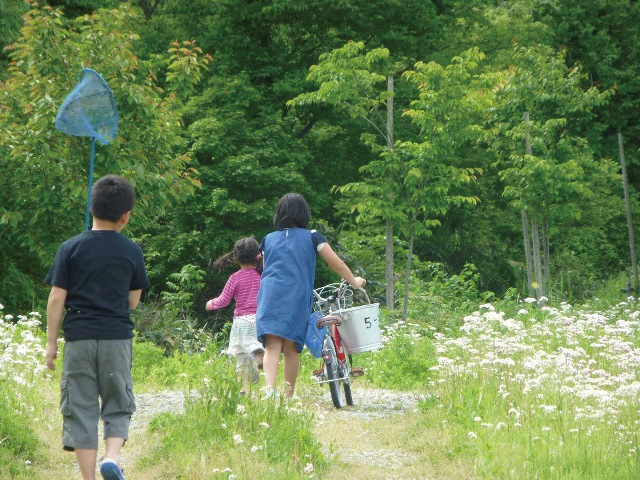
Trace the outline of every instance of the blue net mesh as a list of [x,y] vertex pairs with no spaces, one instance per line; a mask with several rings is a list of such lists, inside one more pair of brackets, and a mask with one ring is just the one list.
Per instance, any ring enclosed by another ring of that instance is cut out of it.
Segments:
[[82,78],[71,93],[67,96],[58,111],[55,121],[55,126],[59,131],[76,136],[91,137],[96,138],[102,145],[106,145],[114,139],[117,133],[118,125],[118,115],[114,97],[106,82],[98,73],[91,69],[86,68],[81,71]]

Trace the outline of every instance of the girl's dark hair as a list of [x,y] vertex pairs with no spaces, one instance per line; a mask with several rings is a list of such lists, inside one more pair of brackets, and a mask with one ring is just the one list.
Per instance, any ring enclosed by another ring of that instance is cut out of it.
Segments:
[[108,175],[99,179],[92,187],[90,204],[91,212],[95,218],[114,222],[118,221],[123,214],[133,209],[135,202],[135,192],[130,182],[124,178],[114,175]]
[[295,193],[288,193],[281,198],[276,206],[273,218],[274,227],[279,230],[286,228],[307,228],[310,220],[311,214],[308,204],[302,195]]
[[211,265],[215,268],[221,269],[234,264],[243,264],[247,265],[256,263],[256,268],[260,273],[262,270],[262,258],[258,243],[254,237],[246,237],[237,241],[234,245],[234,250],[216,259]]

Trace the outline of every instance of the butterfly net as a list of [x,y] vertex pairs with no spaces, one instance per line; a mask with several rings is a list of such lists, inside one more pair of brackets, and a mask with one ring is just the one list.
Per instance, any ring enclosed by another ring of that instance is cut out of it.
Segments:
[[114,97],[106,82],[98,73],[91,69],[86,68],[81,71],[82,78],[71,93],[66,97],[57,114],[55,121],[55,127],[61,132],[76,136],[92,137],[98,140],[102,145],[106,145],[114,139],[117,133],[118,125],[118,115]]

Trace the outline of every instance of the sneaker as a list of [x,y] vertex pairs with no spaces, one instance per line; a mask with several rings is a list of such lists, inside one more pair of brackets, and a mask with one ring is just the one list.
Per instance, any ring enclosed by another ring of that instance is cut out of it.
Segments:
[[364,369],[359,367],[353,367],[351,370],[351,376],[353,377],[357,377],[361,376],[365,374]]
[[125,480],[120,469],[116,463],[112,461],[108,460],[103,462],[100,468],[100,473],[104,480]]
[[266,395],[264,398],[268,400],[269,399],[279,400],[280,395],[273,390],[268,390],[270,391],[267,391]]

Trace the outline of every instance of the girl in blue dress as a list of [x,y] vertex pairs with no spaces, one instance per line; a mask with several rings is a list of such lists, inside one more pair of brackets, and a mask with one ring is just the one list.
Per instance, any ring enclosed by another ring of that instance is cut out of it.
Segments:
[[365,278],[355,277],[347,265],[340,259],[327,242],[324,236],[315,230],[307,230],[311,215],[309,207],[304,197],[295,193],[288,193],[280,199],[275,209],[273,223],[276,230],[265,237],[259,246],[263,254],[264,265],[258,297],[258,307],[256,315],[257,337],[265,348],[263,369],[265,374],[268,398],[274,395],[281,352],[284,358],[283,363],[287,397],[294,395],[299,363],[299,354],[303,347],[309,318],[312,309],[316,256],[320,255],[332,269],[354,288],[361,288],[365,283]]

